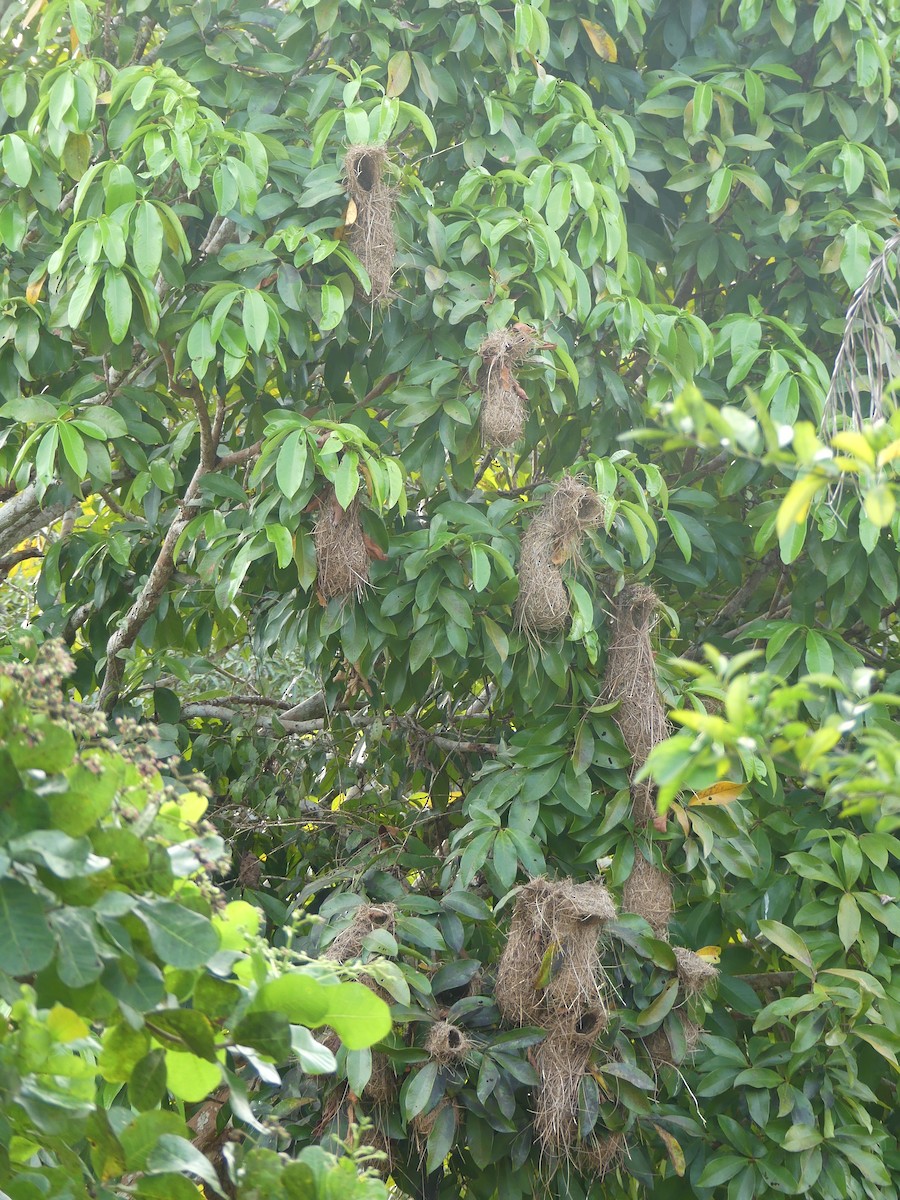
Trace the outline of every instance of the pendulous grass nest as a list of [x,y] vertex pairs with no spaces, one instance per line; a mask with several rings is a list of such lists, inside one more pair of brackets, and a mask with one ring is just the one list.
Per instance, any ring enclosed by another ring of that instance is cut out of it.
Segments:
[[537,332],[522,322],[489,334],[477,349],[482,362],[478,377],[478,385],[482,394],[482,400],[479,419],[483,445],[507,450],[522,438],[527,417],[527,396],[516,375],[516,368],[533,354],[539,343]]
[[608,890],[598,882],[576,884],[567,879],[555,882],[539,877],[523,887],[518,895],[506,945],[498,967],[495,998],[502,1015],[513,1024],[539,1024],[549,1028],[568,1020],[571,1015],[590,1008],[605,1013],[605,977],[600,963],[599,938],[606,923],[614,919],[617,911]]
[[682,947],[673,947],[674,953],[676,957],[678,978],[685,993],[690,996],[695,995],[703,991],[717,980],[719,973],[718,969],[689,949]]
[[[632,758],[635,772],[644,763],[652,748],[668,736],[669,730],[664,707],[658,691],[651,634],[655,624],[659,602],[652,589],[643,585],[632,585],[623,589],[614,602],[610,621],[611,629],[603,691],[607,700],[619,702],[613,715]],[[656,818],[655,791],[647,780],[632,787],[634,819],[639,824],[646,824]]]
[[396,246],[393,222],[395,191],[383,179],[389,160],[385,147],[378,145],[355,145],[349,147],[344,158],[344,169],[347,191],[356,209],[354,220],[348,224],[347,244],[365,268],[371,283],[371,290],[362,293],[370,300],[385,302],[391,298]]
[[425,1043],[425,1048],[432,1060],[440,1064],[447,1064],[465,1059],[472,1047],[471,1040],[465,1031],[448,1021],[444,1020],[435,1023],[431,1028]]
[[649,923],[656,936],[664,940],[668,940],[668,925],[673,909],[673,892],[671,880],[668,873],[648,861],[636,847],[633,868],[624,886],[622,907],[624,911],[639,915]]
[[335,598],[360,597],[368,585],[370,560],[358,515],[358,503],[355,499],[346,510],[342,509],[330,487],[320,505],[313,535],[317,567],[317,585],[320,595],[325,601]]
[[596,492],[576,477],[564,475],[536,515],[522,539],[518,572],[519,592],[515,612],[517,626],[533,638],[563,629],[568,622],[570,602],[560,568],[569,561],[577,562],[584,534],[601,521],[604,511],[602,502]]

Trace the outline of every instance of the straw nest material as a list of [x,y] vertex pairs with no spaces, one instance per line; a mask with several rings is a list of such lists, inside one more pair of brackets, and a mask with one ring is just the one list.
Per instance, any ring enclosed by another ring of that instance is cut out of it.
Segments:
[[439,1021],[432,1026],[425,1044],[425,1048],[432,1060],[440,1064],[447,1064],[465,1059],[472,1047],[471,1041],[465,1031],[448,1021]]
[[708,963],[691,950],[683,947],[673,947],[676,960],[678,977],[682,987],[687,995],[695,995],[703,991],[717,979],[719,972],[716,967]]
[[702,1027],[681,1013],[677,1013],[677,1018],[680,1022],[684,1039],[684,1054],[677,1053],[671,1041],[665,1024],[644,1039],[644,1045],[655,1067],[666,1065],[676,1066],[693,1058],[698,1048],[703,1031]]
[[[611,637],[608,649],[604,689],[607,700],[620,702],[613,715],[632,758],[634,771],[642,766],[653,747],[668,737],[669,727],[657,685],[651,637],[659,602],[652,589],[641,584],[624,588],[616,600],[611,615]],[[655,800],[652,785],[643,781],[632,791],[634,816],[637,823],[646,824],[656,816]]]
[[574,476],[564,476],[532,521],[522,540],[519,568],[519,594],[516,606],[516,619],[518,626],[531,636],[563,629],[568,619],[570,602],[560,568],[568,561],[578,559],[582,540],[586,531],[599,523],[603,515],[603,505],[597,493]]
[[671,881],[668,874],[650,862],[636,848],[634,865],[623,889],[623,911],[636,914],[644,918],[650,925],[657,937],[667,940],[667,927],[673,911],[673,893]]
[[[393,1100],[397,1090],[397,1081],[390,1059],[386,1054],[372,1050],[371,1055],[372,1066],[369,1079],[361,1090],[361,1095],[373,1102],[376,1106],[385,1105]],[[332,1030],[318,1040],[335,1055],[341,1046],[341,1040],[337,1033]],[[361,982],[368,982],[364,978]]]
[[337,962],[345,962],[359,957],[363,947],[364,938],[379,928],[393,934],[395,928],[396,910],[394,904],[362,904],[355,911],[350,925],[337,936],[326,949],[325,957]]
[[342,597],[361,596],[369,582],[369,558],[358,513],[358,503],[355,499],[346,510],[342,509],[332,489],[328,489],[320,508],[313,535],[316,555],[318,592],[325,600]]
[[616,910],[610,894],[601,883],[574,884],[569,880],[554,882],[538,877],[521,889],[515,907],[507,942],[498,967],[495,998],[501,1013],[509,1021],[520,1025],[533,1023],[550,1026],[590,1007],[604,1012],[605,981],[600,964],[598,940],[605,924],[615,918]]
[[459,1109],[456,1102],[444,1097],[428,1112],[420,1113],[410,1121],[410,1125],[420,1149],[424,1149],[428,1137],[433,1130],[441,1113],[449,1107],[452,1111],[455,1127],[459,1122]]
[[532,354],[537,345],[538,337],[535,331],[521,322],[511,327],[496,331],[485,338],[477,350],[482,362],[477,381],[482,394],[480,425],[483,444],[501,449],[512,447],[522,438],[527,416],[527,396],[517,380],[515,368]]
[[371,283],[371,291],[361,293],[372,301],[387,301],[390,297],[396,247],[393,224],[394,190],[386,184],[383,177],[389,160],[385,148],[377,145],[354,145],[348,149],[344,159],[346,187],[356,212],[347,218],[348,224],[347,244],[365,268]]
[[556,1158],[570,1158],[578,1137],[578,1105],[580,1084],[589,1063],[591,1050],[596,1038],[605,1026],[605,1013],[588,1011],[562,1026],[551,1031],[534,1053],[534,1064],[541,1080],[535,1094],[534,1127],[537,1139],[544,1151]]
[[579,1148],[577,1162],[579,1169],[585,1174],[590,1174],[595,1180],[600,1181],[624,1159],[627,1153],[627,1144],[624,1135],[620,1133],[609,1133],[601,1135],[595,1135],[584,1141]]

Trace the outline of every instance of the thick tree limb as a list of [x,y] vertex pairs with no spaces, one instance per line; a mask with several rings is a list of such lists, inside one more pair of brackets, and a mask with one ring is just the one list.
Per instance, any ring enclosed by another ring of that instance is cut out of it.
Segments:
[[31,559],[43,557],[44,551],[36,545],[30,545],[14,551],[0,559],[0,576],[6,576],[17,564]]
[[220,456],[217,465],[217,469],[223,469],[235,465],[240,465],[245,463],[258,456],[262,449],[263,441],[259,440],[249,447]]
[[[43,507],[36,484],[28,485],[0,507],[0,557],[6,557],[28,538],[35,535],[63,517],[73,504],[70,497]],[[90,485],[85,483],[82,488],[82,497],[90,495]]]

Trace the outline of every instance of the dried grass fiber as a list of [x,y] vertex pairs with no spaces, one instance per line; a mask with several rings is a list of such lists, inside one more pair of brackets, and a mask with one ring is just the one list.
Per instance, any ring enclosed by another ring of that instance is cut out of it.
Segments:
[[540,1082],[535,1093],[534,1128],[537,1139],[544,1151],[556,1158],[570,1158],[578,1139],[578,1102],[580,1083],[588,1065],[592,1043],[583,1037],[576,1040],[572,1035],[573,1031],[570,1027],[552,1030],[535,1052],[534,1059]]
[[657,937],[668,940],[668,925],[673,909],[673,890],[669,875],[646,859],[636,847],[634,865],[623,889],[623,911],[636,914],[644,918],[650,925]]
[[605,924],[615,918],[616,910],[611,895],[600,882],[576,884],[567,879],[555,882],[538,877],[519,891],[506,946],[498,967],[495,998],[502,1015],[512,1023],[554,1026],[587,1009],[605,1013],[605,978],[600,963],[599,938]]
[[620,1133],[609,1133],[601,1135],[593,1135],[582,1143],[578,1150],[577,1165],[581,1171],[592,1176],[595,1180],[600,1181],[626,1157],[627,1145],[624,1135]]
[[534,518],[522,540],[519,568],[519,592],[515,613],[517,625],[528,634],[536,637],[543,633],[557,631],[565,627],[569,616],[570,601],[560,569],[565,563],[579,558],[582,539],[587,530],[599,523],[603,515],[603,504],[595,491],[574,476],[564,476]]
[[369,582],[369,559],[358,514],[358,503],[355,499],[346,510],[342,509],[335,496],[333,490],[329,488],[323,497],[313,534],[317,566],[317,585],[322,598],[327,599],[362,595]]
[[677,1018],[681,1025],[685,1041],[685,1051],[683,1057],[677,1057],[667,1032],[665,1024],[644,1039],[644,1045],[655,1067],[663,1065],[677,1066],[692,1059],[698,1048],[703,1031],[702,1027],[691,1020],[682,1013],[678,1013]]
[[511,327],[495,331],[484,339],[478,349],[482,364],[478,377],[478,384],[482,394],[480,425],[483,445],[506,449],[515,445],[522,437],[527,416],[527,398],[516,377],[515,368],[532,354],[539,340],[536,332],[526,325],[520,323]]
[[715,966],[707,962],[689,949],[682,947],[673,947],[674,953],[676,957],[678,977],[682,987],[687,995],[695,995],[703,991],[718,978],[719,971]]
[[391,297],[396,247],[393,220],[395,192],[384,180],[384,173],[389,161],[385,148],[377,145],[355,145],[348,148],[344,160],[344,168],[347,191],[357,208],[355,219],[348,229],[347,244],[365,268],[371,282],[371,290],[362,294],[372,301],[386,301]]
[[472,1048],[472,1043],[465,1031],[448,1021],[439,1021],[432,1026],[424,1047],[433,1061],[443,1064],[463,1060]]
[[358,958],[362,950],[365,937],[376,929],[382,929],[393,934],[396,920],[396,909],[392,903],[382,904],[361,904],[355,911],[350,925],[337,936],[325,950],[323,956],[337,962],[344,962]]
[[[609,701],[618,701],[619,705],[613,715],[632,758],[634,772],[642,766],[653,747],[669,735],[669,727],[657,684],[651,634],[655,624],[659,601],[652,589],[642,585],[632,585],[625,588],[615,600],[611,615],[611,632],[604,683],[604,694]],[[634,820],[645,825],[657,815],[652,785],[643,781],[632,790]]]

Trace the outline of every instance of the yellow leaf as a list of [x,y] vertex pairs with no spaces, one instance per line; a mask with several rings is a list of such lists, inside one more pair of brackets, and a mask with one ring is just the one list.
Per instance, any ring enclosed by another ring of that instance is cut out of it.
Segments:
[[411,76],[411,58],[408,51],[401,51],[394,54],[389,61],[388,68],[388,78],[386,92],[387,97],[397,97],[401,95],[409,84]]
[[680,1144],[674,1136],[657,1124],[653,1123],[653,1127],[663,1142],[676,1175],[680,1177],[684,1177],[686,1166],[686,1160]]
[[877,466],[880,468],[891,462],[900,455],[900,438],[891,443],[880,452],[877,457]]
[[710,945],[701,948],[695,952],[698,957],[709,963],[714,964],[718,963],[721,958],[721,947],[716,945]]
[[602,26],[596,22],[581,18],[581,22],[596,53],[603,61],[615,63],[617,59],[617,49],[614,41]]
[[780,506],[776,520],[776,530],[779,537],[783,537],[794,524],[801,524],[807,517],[813,498],[827,483],[826,476],[814,471],[799,477],[793,482]]
[[47,1018],[47,1025],[55,1040],[62,1043],[67,1043],[89,1036],[90,1030],[85,1021],[74,1011],[57,1003],[50,1011]]
[[348,227],[352,225],[356,222],[358,215],[358,207],[355,201],[351,198],[348,203],[343,221],[344,226]]
[[735,800],[745,790],[745,784],[741,782],[722,781],[692,795],[688,806],[711,805],[720,805],[727,804]]
[[40,297],[46,278],[46,273],[45,273],[29,284],[26,289],[26,299],[28,303],[32,305],[36,304]]
[[879,528],[883,528],[890,524],[896,508],[896,498],[891,488],[885,484],[877,486],[866,493],[863,499],[865,512],[872,524]]
[[865,436],[857,431],[848,430],[837,433],[832,439],[832,446],[848,453],[870,465],[875,465],[875,455],[873,450]]
[[674,803],[669,807],[679,825],[685,837],[690,836],[690,825],[686,814],[683,807],[679,803]]

